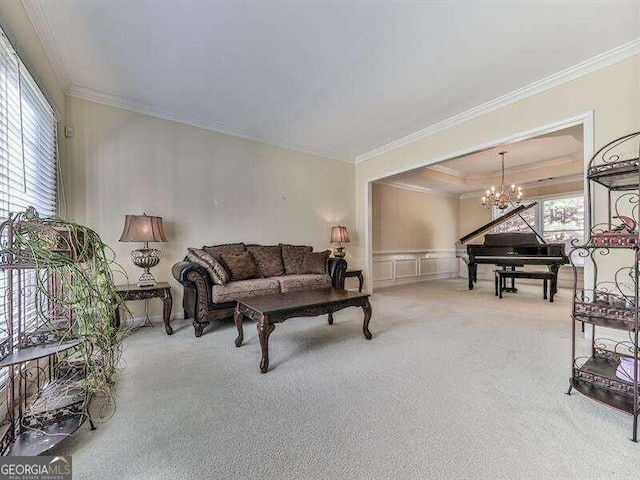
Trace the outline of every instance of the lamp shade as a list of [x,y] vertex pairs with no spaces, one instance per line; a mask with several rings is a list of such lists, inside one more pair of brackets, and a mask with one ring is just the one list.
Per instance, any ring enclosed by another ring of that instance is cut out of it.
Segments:
[[126,215],[124,228],[119,241],[126,242],[167,242],[163,229],[162,217],[153,216],[149,216],[145,215]]
[[331,231],[331,235],[330,242],[333,243],[348,243],[350,242],[346,226],[334,226]]

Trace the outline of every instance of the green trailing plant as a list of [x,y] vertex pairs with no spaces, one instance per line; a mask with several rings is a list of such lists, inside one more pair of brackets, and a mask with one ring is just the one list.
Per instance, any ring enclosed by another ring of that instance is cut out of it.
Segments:
[[88,398],[101,397],[114,406],[114,376],[119,371],[122,351],[122,341],[125,331],[117,328],[114,321],[117,309],[124,307],[123,301],[116,289],[113,278],[114,271],[127,275],[120,265],[115,262],[115,254],[101,239],[95,231],[85,226],[69,221],[56,218],[41,219],[32,207],[14,217],[12,235],[13,243],[8,249],[16,262],[31,263],[37,272],[36,295],[41,301],[35,301],[39,320],[62,342],[76,337],[82,341],[76,354],[86,366],[86,377],[80,382],[87,391]]

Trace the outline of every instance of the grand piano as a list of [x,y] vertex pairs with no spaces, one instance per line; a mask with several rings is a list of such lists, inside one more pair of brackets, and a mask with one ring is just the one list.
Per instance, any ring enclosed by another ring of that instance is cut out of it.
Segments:
[[[548,267],[549,271],[557,276],[559,268],[563,265],[569,263],[564,243],[547,243],[522,217],[522,213],[536,205],[536,201],[528,205],[521,205],[506,214],[466,235],[459,240],[461,245],[510,219],[519,216],[534,233],[518,232],[485,234],[484,244],[467,244],[468,285],[469,290],[473,290],[473,285],[477,280],[477,264],[491,264],[508,269],[513,269],[527,265],[544,265]],[[510,289],[515,290],[513,283]]]

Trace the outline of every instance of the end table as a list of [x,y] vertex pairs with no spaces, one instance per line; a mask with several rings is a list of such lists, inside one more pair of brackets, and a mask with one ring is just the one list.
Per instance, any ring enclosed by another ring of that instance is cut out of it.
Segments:
[[[167,335],[171,335],[174,331],[170,325],[170,318],[172,306],[171,286],[166,282],[160,282],[155,285],[141,287],[136,284],[118,285],[116,289],[118,293],[124,301],[128,301],[145,300],[153,298],[160,298],[163,303],[163,321]],[[119,310],[116,313],[116,328],[120,328],[120,315]]]
[[362,292],[363,284],[364,280],[363,276],[362,269],[347,269],[345,274],[345,278],[348,278],[353,277],[358,278],[359,284],[359,292]]

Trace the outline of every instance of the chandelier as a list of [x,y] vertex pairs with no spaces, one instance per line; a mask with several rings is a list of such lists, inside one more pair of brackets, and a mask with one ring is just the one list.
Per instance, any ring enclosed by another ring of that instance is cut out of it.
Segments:
[[486,192],[486,196],[482,196],[482,204],[488,209],[494,206],[500,210],[503,210],[514,204],[518,204],[521,202],[523,195],[522,188],[513,184],[509,187],[506,186],[504,180],[505,176],[504,155],[508,152],[504,151],[498,153],[501,157],[502,168],[501,169],[502,177],[501,184],[499,188],[493,186]]

